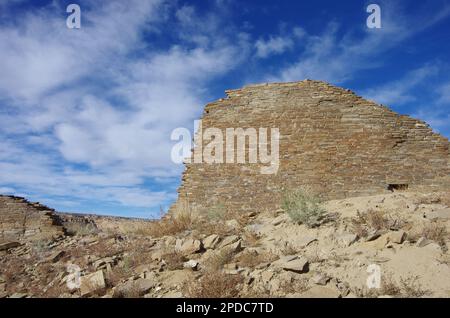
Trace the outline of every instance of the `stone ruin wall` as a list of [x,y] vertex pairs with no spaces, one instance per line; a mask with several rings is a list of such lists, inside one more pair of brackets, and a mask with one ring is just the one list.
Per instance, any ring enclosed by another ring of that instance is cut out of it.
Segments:
[[0,195],[0,242],[15,241],[32,241],[53,238],[65,234],[59,219],[52,209],[38,203],[31,203],[23,198],[11,196],[4,196]]
[[326,199],[336,199],[348,197],[378,194],[388,192],[389,185],[405,185],[414,190],[445,190],[450,188],[450,156],[448,139],[432,131],[426,123],[394,112],[385,107],[364,99],[347,90],[322,82],[306,80],[301,82],[291,83],[255,85],[226,92],[228,97],[209,104],[205,108],[202,120],[203,130],[209,127],[221,128],[225,137],[225,128],[267,128],[278,127],[280,131],[280,166],[277,175],[260,175],[260,164],[187,164],[179,191],[178,201],[171,207],[171,211],[180,206],[180,202],[188,202],[193,209],[208,209],[219,204],[238,211],[259,211],[279,208],[283,191],[307,186]]

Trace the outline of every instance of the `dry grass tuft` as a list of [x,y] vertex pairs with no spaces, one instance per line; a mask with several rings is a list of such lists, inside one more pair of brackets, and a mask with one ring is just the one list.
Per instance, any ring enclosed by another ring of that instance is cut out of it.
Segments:
[[351,227],[353,232],[354,233],[363,238],[368,236],[369,232],[376,231],[380,232],[392,230],[398,230],[404,227],[407,222],[399,216],[393,216],[388,214],[384,211],[380,210],[370,210],[365,213],[358,212],[356,218],[352,219]]
[[120,288],[115,290],[113,296],[113,298],[140,298],[141,296],[140,290],[138,286],[134,283],[132,283],[128,288],[120,289]]
[[224,265],[230,263],[233,259],[236,253],[231,249],[227,248],[223,248],[223,249],[216,251],[206,260],[205,265],[209,270],[215,271],[219,271],[223,269]]
[[182,288],[184,296],[192,298],[233,298],[238,297],[243,279],[242,275],[228,275],[220,271],[208,271],[199,280],[186,283]]
[[111,288],[117,285],[125,280],[130,277],[131,273],[131,271],[120,266],[114,266],[113,268],[105,273],[105,282],[107,287]]
[[183,255],[179,253],[175,252],[170,252],[163,255],[162,258],[164,261],[168,270],[176,270],[183,269],[183,265],[188,259]]
[[248,246],[255,247],[260,245],[260,243],[261,235],[258,234],[252,231],[245,231],[243,237],[246,244],[246,246]]
[[425,204],[423,205],[438,204],[445,204],[444,201],[448,201],[448,198],[445,198],[445,196],[443,196],[437,193],[432,193],[430,194],[423,194],[419,197],[414,200],[414,203],[418,205]]
[[302,293],[308,290],[309,286],[308,280],[305,278],[301,278],[303,279],[298,279],[290,281],[286,281],[281,284],[280,289],[283,293],[287,294]]
[[91,223],[70,222],[64,224],[64,228],[65,228],[68,235],[77,236],[84,236],[98,233],[98,229],[95,224]]
[[30,253],[34,256],[39,258],[43,256],[43,255],[51,249],[49,247],[50,241],[46,240],[37,240],[30,243],[31,247],[31,249]]
[[412,276],[404,277],[400,278],[399,282],[394,279],[391,273],[387,273],[383,275],[380,289],[369,289],[365,288],[359,291],[356,291],[356,294],[361,297],[372,298],[385,295],[394,297],[403,298],[419,298],[430,294],[430,291],[424,289],[419,281],[419,276]]
[[269,298],[271,297],[271,293],[269,288],[265,286],[259,286],[257,287],[250,288],[248,289],[243,291],[241,295],[242,298],[252,298],[256,299]]
[[145,229],[146,235],[157,238],[159,237],[176,235],[183,232],[187,230],[191,230],[197,221],[197,217],[190,207],[188,203],[185,201],[180,203],[177,210],[171,215],[167,215],[160,220],[153,223],[147,228]]
[[446,249],[446,242],[449,238],[449,234],[445,226],[434,222],[433,222],[424,226],[422,230],[422,236],[429,240],[435,241],[437,243],[444,249]]
[[445,205],[449,207],[450,207],[450,192],[448,192],[443,194],[442,194],[440,198],[441,200],[441,204]]
[[244,252],[240,254],[237,256],[237,260],[242,267],[246,267],[253,268],[260,264],[265,263],[270,263],[280,258],[279,257],[279,256],[271,252],[266,252],[258,254],[257,252],[244,251]]
[[398,284],[393,278],[391,274],[385,274],[382,279],[381,284],[381,288],[378,292],[379,295],[400,296],[402,292],[401,288]]
[[285,256],[290,255],[294,255],[299,253],[300,251],[300,250],[294,247],[291,243],[287,242],[284,247],[283,246],[280,250],[281,254]]
[[419,281],[419,277],[417,276],[408,276],[410,277],[402,278],[400,280],[400,284],[403,295],[408,298],[417,298],[422,297],[429,294],[431,292],[429,291],[424,289],[420,283]]
[[285,211],[294,223],[304,224],[310,228],[319,226],[323,221],[326,215],[326,210],[322,207],[320,198],[312,194],[312,192],[305,189],[298,189],[298,190],[289,192],[284,195],[282,205],[283,210]]

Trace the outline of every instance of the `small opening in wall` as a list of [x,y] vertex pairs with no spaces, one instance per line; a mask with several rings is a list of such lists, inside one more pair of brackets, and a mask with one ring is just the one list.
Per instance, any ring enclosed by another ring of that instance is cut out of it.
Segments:
[[388,186],[388,190],[393,192],[396,191],[403,191],[408,189],[409,185],[407,184],[389,184]]

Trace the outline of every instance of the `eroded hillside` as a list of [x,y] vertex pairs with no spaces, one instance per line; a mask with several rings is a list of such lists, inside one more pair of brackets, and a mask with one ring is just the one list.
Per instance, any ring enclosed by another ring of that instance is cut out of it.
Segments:
[[[448,251],[450,224],[450,192],[440,192],[422,194],[411,192],[395,192],[390,194],[330,201],[322,203],[325,213],[319,222],[311,227],[294,222],[284,210],[244,214],[236,214],[219,207],[206,213],[197,213],[187,206],[158,222],[109,218],[99,220],[91,219],[81,222],[65,219],[66,234],[39,240],[4,241],[0,246],[0,297],[432,297],[450,297],[450,255]],[[381,288],[367,288],[368,266],[379,266],[381,273]]]

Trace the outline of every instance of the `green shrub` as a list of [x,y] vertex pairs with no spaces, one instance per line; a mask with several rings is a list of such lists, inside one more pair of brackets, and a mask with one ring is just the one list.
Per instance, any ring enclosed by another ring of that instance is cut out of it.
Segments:
[[318,197],[311,194],[308,191],[301,189],[295,191],[289,192],[285,194],[282,205],[283,210],[287,213],[293,222],[305,224],[309,227],[314,227],[319,225],[325,216],[326,212],[321,205],[321,201]]

